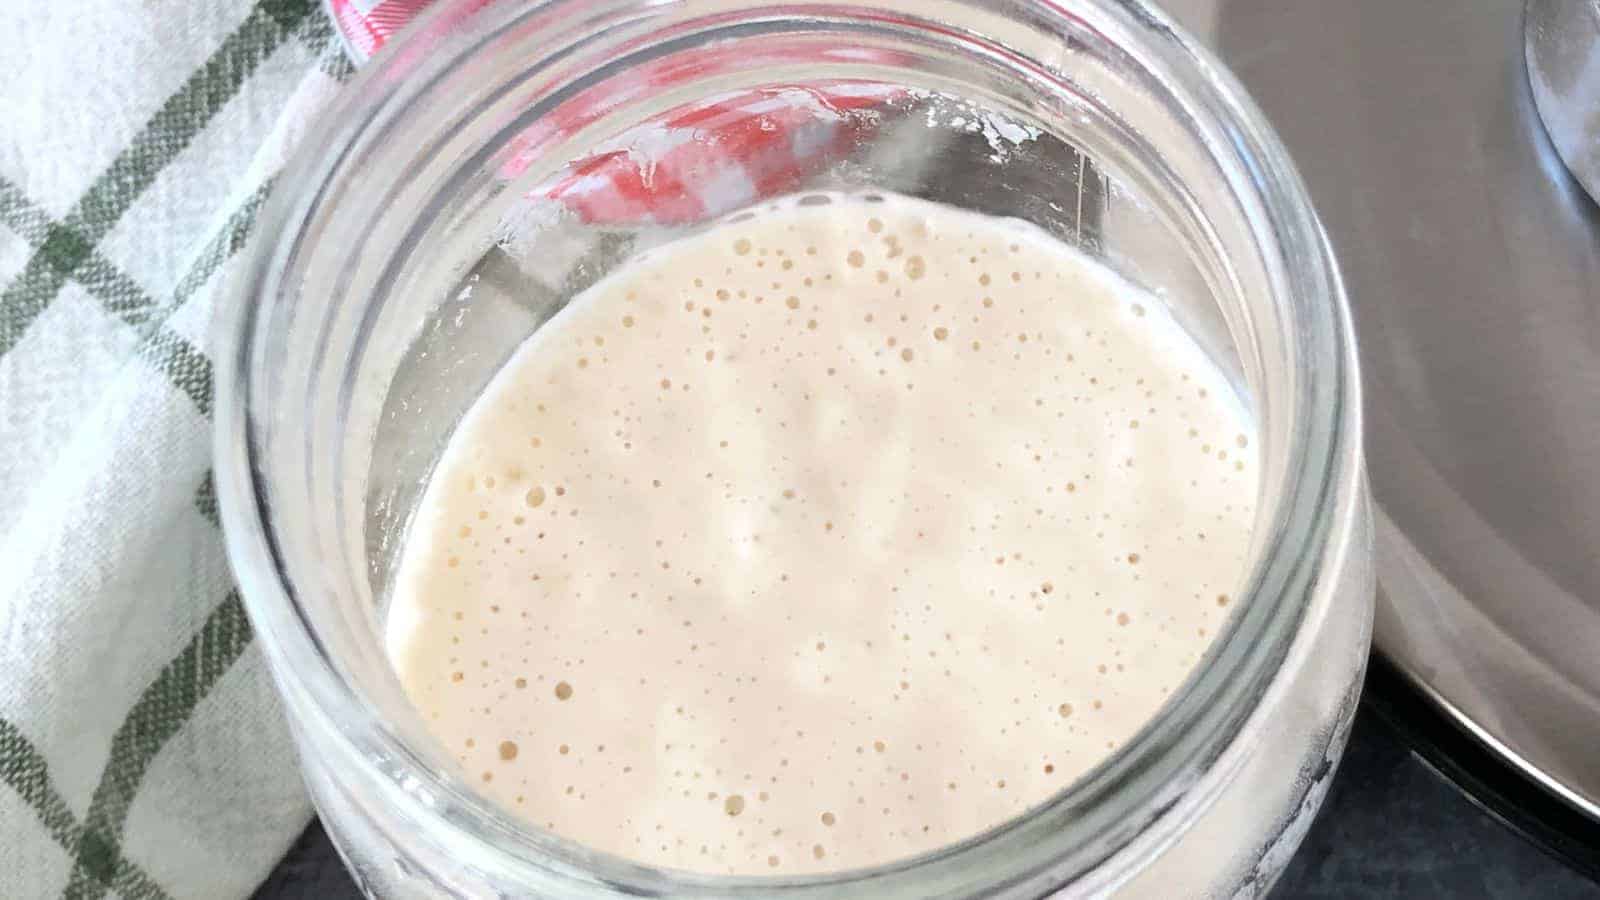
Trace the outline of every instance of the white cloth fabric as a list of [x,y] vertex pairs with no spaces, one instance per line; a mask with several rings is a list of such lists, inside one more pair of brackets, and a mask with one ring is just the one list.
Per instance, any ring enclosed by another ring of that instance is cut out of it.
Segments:
[[7,70],[0,94],[0,490],[0,897],[241,897],[252,891],[307,822],[311,813],[270,681],[230,581],[210,486],[211,368],[208,352],[211,312],[265,191],[311,117],[350,71],[331,26],[314,0],[215,3],[198,0],[13,0],[0,5],[0,59]]

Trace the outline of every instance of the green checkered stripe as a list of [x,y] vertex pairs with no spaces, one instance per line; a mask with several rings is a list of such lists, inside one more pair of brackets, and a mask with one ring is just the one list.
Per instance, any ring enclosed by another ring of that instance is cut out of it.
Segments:
[[[350,73],[331,28],[313,0],[258,0],[136,130],[70,206],[30,197],[30,154],[14,152],[0,176],[0,249],[21,260],[0,291],[0,368],[17,360],[40,328],[63,328],[62,316],[79,316],[123,355],[116,369],[149,378],[168,403],[187,404],[202,423],[213,415],[213,373],[202,329],[222,270],[245,244],[276,168],[241,164],[229,198],[184,192],[187,165],[199,142],[225,147],[232,138],[267,140],[286,114],[302,116],[311,110],[282,108],[307,78],[335,84]],[[201,705],[248,652],[252,635],[237,594],[221,575],[211,596],[165,596],[161,604],[139,602],[140,593],[189,592],[205,580],[181,578],[186,553],[219,568],[220,541],[212,534],[199,549],[180,548],[171,583],[140,575],[127,608],[118,610],[129,658],[137,658],[141,635],[164,635],[177,652],[144,669],[156,674],[130,690],[132,705],[119,711],[120,724],[82,730],[109,735],[109,743],[63,740],[79,731],[70,708],[50,711],[62,720],[30,721],[25,704],[0,709],[0,795],[0,861],[0,897],[60,896],[65,898],[215,896],[216,883],[202,871],[208,860],[178,839],[134,854],[127,829],[131,811],[150,787],[147,775],[169,745],[198,740],[185,734]],[[185,259],[182,267],[151,265],[140,247],[171,247],[163,210],[176,210],[192,222],[195,207],[207,204],[212,230],[166,256]],[[29,398],[67,389],[56,381],[33,378],[19,362],[0,384],[0,423],[24,419]],[[216,503],[209,470],[185,489],[189,511],[217,531]],[[0,634],[11,652],[28,639],[25,610],[0,608]],[[215,804],[228,804],[230,785],[248,784],[252,774],[228,771],[226,759],[195,778],[217,778]],[[191,610],[180,622],[141,619],[143,607]],[[96,780],[61,773],[81,768],[78,753],[103,763]],[[95,677],[92,660],[62,677]],[[209,811],[185,794],[184,804],[202,819]],[[0,686],[10,676],[9,663],[0,662]],[[31,652],[48,655],[61,649],[44,644]],[[0,593],[0,605],[28,602]],[[282,730],[282,722],[263,722],[260,730]],[[91,310],[68,296],[93,298]],[[170,634],[180,626],[189,633],[186,641]],[[117,458],[104,460],[114,480]],[[27,536],[0,535],[14,545]],[[70,118],[73,108],[52,112]]]

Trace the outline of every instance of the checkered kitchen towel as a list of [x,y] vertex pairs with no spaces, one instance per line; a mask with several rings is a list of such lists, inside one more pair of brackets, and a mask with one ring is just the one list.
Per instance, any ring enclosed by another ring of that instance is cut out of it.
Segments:
[[0,94],[0,898],[240,897],[252,890],[310,818],[276,700],[227,570],[209,473],[213,395],[208,316],[268,186],[308,121],[351,69],[330,22],[314,0],[5,0],[0,3],[0,54],[7,72]]

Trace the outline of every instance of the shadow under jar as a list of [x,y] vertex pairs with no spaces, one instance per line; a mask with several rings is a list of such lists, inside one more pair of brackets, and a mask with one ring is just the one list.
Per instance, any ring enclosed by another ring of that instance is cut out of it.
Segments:
[[[1355,356],[1343,289],[1324,235],[1285,151],[1233,79],[1160,13],[1135,0],[780,4],[555,0],[546,3],[447,0],[354,81],[279,182],[222,325],[217,477],[230,554],[299,746],[306,780],[326,826],[363,889],[375,896],[721,897],[1254,896],[1265,892],[1300,841],[1344,746],[1365,669],[1374,593]],[[384,652],[385,601],[410,514],[455,424],[514,350],[579,291],[636,254],[776,193],[890,191],[1032,222],[1156,295],[1230,377],[1259,429],[1261,483],[1248,576],[1223,631],[1191,676],[1143,729],[1088,774],[1023,816],[927,855],[816,877],[729,878],[650,869],[531,828],[481,796],[412,710]],[[783,172],[729,186],[713,155],[673,165],[679,192],[632,212],[579,192],[606,165],[647,186],[671,149],[661,125],[756,96],[773,99],[785,134]]]

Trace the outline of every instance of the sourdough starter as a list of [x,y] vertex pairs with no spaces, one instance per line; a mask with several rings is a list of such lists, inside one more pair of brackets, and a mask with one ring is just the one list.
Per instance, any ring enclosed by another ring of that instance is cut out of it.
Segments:
[[652,250],[580,295],[517,352],[463,419],[436,467],[407,537],[387,619],[389,655],[426,723],[482,789],[532,825],[646,864],[716,873],[796,874],[881,864],[971,836],[1045,801],[1125,742],[1187,677],[1223,623],[1244,573],[1258,482],[1252,426],[1225,378],[1156,301],[1033,227],[903,198],[833,197],[783,203]]

